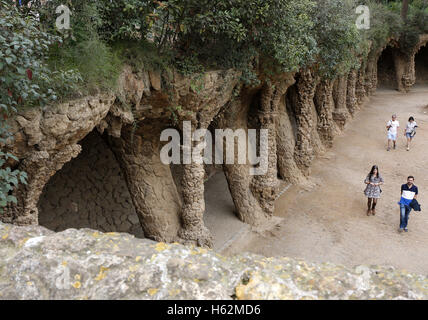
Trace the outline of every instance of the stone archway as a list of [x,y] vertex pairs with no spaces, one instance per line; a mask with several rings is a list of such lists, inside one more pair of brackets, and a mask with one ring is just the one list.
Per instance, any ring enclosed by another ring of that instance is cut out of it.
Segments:
[[378,60],[378,88],[389,89],[398,89],[398,87],[394,57],[396,49],[389,45],[382,51],[382,52]]
[[423,45],[415,55],[415,66],[416,84],[428,85],[428,44]]
[[95,129],[79,142],[82,150],[78,156],[64,165],[62,169],[55,173],[45,186],[38,202],[39,224],[55,231],[60,231],[70,228],[89,228],[107,232],[126,232],[142,238],[144,234],[133,204],[123,175],[113,153],[98,131]]

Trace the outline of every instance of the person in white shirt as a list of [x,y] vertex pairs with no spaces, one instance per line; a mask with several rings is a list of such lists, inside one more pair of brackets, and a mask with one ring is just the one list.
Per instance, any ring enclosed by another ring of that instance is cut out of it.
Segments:
[[407,151],[411,150],[410,149],[410,144],[413,138],[416,133],[417,124],[414,118],[414,117],[411,116],[408,121],[407,125],[405,129],[404,134],[406,136],[407,140]]
[[388,146],[387,151],[390,151],[390,146],[391,140],[393,143],[393,148],[396,149],[397,131],[399,127],[399,120],[398,122],[397,117],[394,113],[394,115],[392,115],[392,120],[389,120],[387,124],[388,136]]

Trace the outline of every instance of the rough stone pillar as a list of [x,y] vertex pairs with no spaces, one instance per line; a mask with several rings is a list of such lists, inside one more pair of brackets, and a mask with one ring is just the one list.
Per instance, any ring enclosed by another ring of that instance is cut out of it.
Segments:
[[305,175],[309,175],[309,169],[316,154],[322,150],[322,144],[317,129],[317,123],[318,119],[314,101],[315,92],[318,80],[313,75],[309,68],[300,73],[297,82],[297,95],[295,98],[294,110],[297,124],[297,135],[295,153],[294,155],[296,163]]
[[347,80],[347,86],[346,105],[348,110],[351,115],[354,115],[358,106],[356,94],[357,70],[353,69],[349,72]]
[[346,106],[347,96],[347,79],[348,79],[347,75],[342,75],[336,79],[333,89],[333,96],[335,107],[333,114],[333,118],[337,124],[340,129],[344,129],[346,122],[350,115],[348,110]]
[[360,106],[364,103],[364,99],[365,99],[367,95],[364,83],[365,75],[365,66],[364,63],[358,71],[356,85],[356,90],[355,88],[356,93],[358,106]]
[[278,168],[278,173],[281,179],[290,183],[297,184],[304,182],[304,175],[296,163],[294,156],[296,143],[296,139],[292,123],[294,115],[294,111],[289,110],[294,108],[290,106],[287,108],[288,103],[295,104],[295,99],[297,95],[295,92],[296,86],[291,87],[296,81],[293,75],[289,80],[287,84],[287,94],[292,98],[293,102],[289,101],[287,102],[287,96],[282,96],[278,109],[278,115],[276,123],[277,156]]
[[291,119],[292,115],[287,112],[286,105],[281,105],[277,123],[277,141],[278,171],[279,175],[283,180],[293,184],[299,184],[305,181],[303,173],[297,165],[294,156],[296,140]]
[[[228,184],[229,189],[235,206],[237,217],[242,221],[251,225],[258,225],[264,222],[268,216],[259,203],[257,195],[253,194],[251,187],[253,176],[250,175],[250,168],[252,167],[249,163],[241,164],[238,163],[238,154],[235,152],[234,164],[227,164],[223,160],[223,168]],[[233,130],[242,129],[247,133],[248,125],[248,113],[251,102],[254,98],[254,92],[250,93],[243,91],[239,100],[231,101],[217,120],[217,128],[224,129],[228,128]],[[235,140],[234,145],[236,151],[238,141]],[[225,161],[226,156],[224,152],[223,156]]]
[[377,69],[378,69],[377,65],[380,54],[370,54],[369,57],[367,61],[367,65],[365,75],[365,88],[367,95],[371,95],[374,94],[377,88],[378,79],[377,78]]
[[[205,225],[203,219],[205,211],[204,186],[204,182],[205,172],[203,163],[195,163],[192,157],[192,162],[189,164],[183,164],[183,173],[181,185],[182,189],[183,206],[182,209],[182,227],[179,232],[180,238],[187,240],[196,241],[199,246],[212,247],[213,243],[212,235]],[[183,154],[185,156],[187,155],[191,157],[193,144],[190,146],[182,146]],[[201,129],[207,129],[208,125],[206,123],[201,125]],[[192,132],[196,129],[194,124],[192,127]]]
[[268,129],[268,162],[266,174],[254,176],[251,185],[251,189],[254,195],[258,200],[262,208],[267,214],[269,216],[273,215],[274,209],[274,202],[276,198],[277,189],[279,185],[277,177],[277,156],[276,133],[276,121],[278,114],[278,107],[280,99],[285,93],[286,89],[284,83],[277,82],[274,85],[265,83],[261,90],[260,107],[258,111],[258,118],[260,125],[260,129]]
[[415,70],[415,56],[414,52],[406,53],[401,52],[399,49],[395,49],[393,55],[396,74],[397,90],[401,92],[406,92],[410,91],[410,88],[414,85],[416,81]]
[[250,166],[244,165],[225,165],[223,166],[228,185],[235,207],[237,217],[244,222],[251,225],[258,225],[265,221],[268,217],[255,196],[250,188],[251,182],[251,176],[249,176],[249,170]]
[[122,127],[121,138],[110,138],[112,149],[117,159],[124,174],[132,200],[141,224],[143,228],[145,236],[154,240],[170,242],[175,240],[180,226],[180,218],[181,202],[173,180],[169,165],[162,163],[160,157],[160,136],[162,125],[155,122],[142,124],[135,132],[131,126]]
[[318,115],[318,123],[317,127],[320,138],[326,147],[332,147],[333,143],[335,128],[335,123],[333,117],[334,106],[333,93],[333,87],[334,81],[325,79],[320,81],[316,88],[314,100]]
[[37,151],[31,154],[19,164],[19,170],[27,172],[27,185],[21,184],[14,194],[17,199],[17,204],[9,205],[5,213],[0,215],[0,220],[6,223],[11,223],[19,225],[34,225],[38,224],[38,211],[37,204],[44,187],[49,180],[62,166],[73,158],[77,157],[81,150],[81,146],[76,144],[65,146],[62,150],[50,154],[46,151]]

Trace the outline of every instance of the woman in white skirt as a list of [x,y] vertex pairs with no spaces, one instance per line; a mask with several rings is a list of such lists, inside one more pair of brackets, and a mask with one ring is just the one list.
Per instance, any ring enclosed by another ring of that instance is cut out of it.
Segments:
[[408,121],[404,134],[406,136],[407,140],[407,151],[411,150],[410,149],[410,144],[412,140],[416,133],[416,128],[418,127],[414,117],[411,116]]
[[377,201],[380,197],[381,192],[382,192],[380,187],[384,182],[382,177],[379,172],[378,166],[374,165],[364,181],[367,186],[364,192],[365,195],[368,199],[367,207],[368,206],[367,212],[367,216],[371,215],[375,215],[376,213],[375,209],[377,204]]

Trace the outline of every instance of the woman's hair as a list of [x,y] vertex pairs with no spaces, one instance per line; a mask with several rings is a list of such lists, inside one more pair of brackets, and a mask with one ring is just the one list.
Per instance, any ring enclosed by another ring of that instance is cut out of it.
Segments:
[[373,175],[374,171],[374,170],[378,170],[377,171],[376,177],[379,178],[379,169],[377,165],[373,165],[373,167],[372,167],[370,172],[368,176],[371,177]]
[[409,121],[414,121],[414,117],[412,116],[411,116],[408,121],[411,122]]

